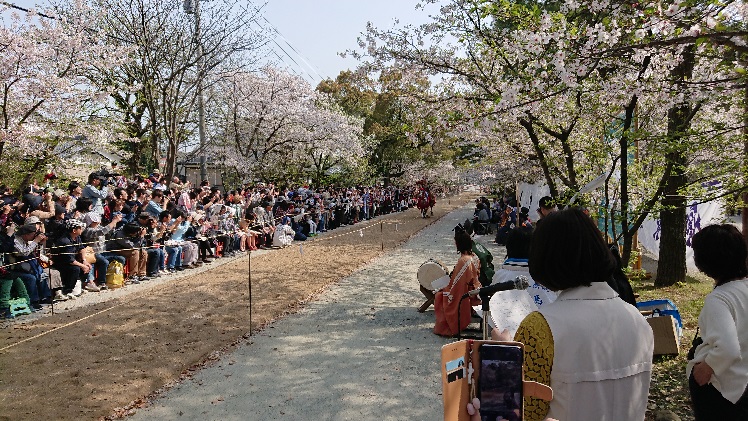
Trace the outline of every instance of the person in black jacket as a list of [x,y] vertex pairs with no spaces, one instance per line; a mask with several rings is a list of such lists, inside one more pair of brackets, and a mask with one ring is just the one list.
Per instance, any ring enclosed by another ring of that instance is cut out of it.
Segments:
[[68,219],[65,224],[65,233],[57,240],[53,255],[54,255],[54,266],[60,273],[63,286],[62,293],[71,298],[76,298],[72,294],[77,282],[81,279],[83,274],[88,274],[92,268],[91,264],[84,261],[80,257],[80,251],[84,248],[81,244],[81,235],[85,227],[85,223],[75,219]]
[[108,245],[108,250],[125,257],[127,262],[130,282],[136,284],[143,280],[149,279],[146,274],[146,267],[148,256],[145,246],[145,229],[136,223],[128,223],[122,230],[116,231],[112,239]]

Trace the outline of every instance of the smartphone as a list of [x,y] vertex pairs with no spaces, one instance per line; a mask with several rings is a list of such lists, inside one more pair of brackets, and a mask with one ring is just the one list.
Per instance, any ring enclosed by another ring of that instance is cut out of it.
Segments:
[[481,402],[481,417],[482,421],[506,420],[521,421],[523,417],[523,380],[522,376],[523,360],[523,351],[519,346],[492,344],[482,344],[479,349],[480,365],[478,396]]

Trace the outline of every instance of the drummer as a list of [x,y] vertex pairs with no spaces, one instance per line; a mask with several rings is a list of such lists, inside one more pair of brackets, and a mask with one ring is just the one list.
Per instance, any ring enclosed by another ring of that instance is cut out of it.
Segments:
[[467,327],[471,320],[471,306],[479,303],[481,299],[476,296],[462,300],[462,296],[469,291],[482,287],[479,280],[480,266],[480,260],[472,251],[473,243],[469,234],[463,230],[455,230],[455,246],[460,255],[459,259],[452,272],[448,286],[437,292],[434,304],[436,319],[434,333],[443,336],[452,336],[456,335]]

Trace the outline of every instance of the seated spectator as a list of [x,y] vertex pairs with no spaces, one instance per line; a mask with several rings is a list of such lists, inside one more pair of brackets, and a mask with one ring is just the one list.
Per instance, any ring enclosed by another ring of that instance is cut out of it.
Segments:
[[182,247],[180,243],[171,240],[171,236],[181,223],[182,221],[182,216],[180,215],[175,219],[172,218],[170,212],[164,210],[159,216],[159,220],[157,228],[161,235],[159,242],[163,243],[166,254],[166,271],[172,273],[183,270],[182,265]]
[[290,225],[292,220],[288,217],[284,217],[281,221],[276,227],[274,232],[273,241],[273,247],[285,247],[291,245],[293,241],[294,237],[296,233]]
[[158,218],[161,213],[166,209],[167,202],[164,198],[164,192],[161,190],[154,189],[151,194],[151,199],[142,211],[155,218]]
[[558,208],[553,198],[549,196],[543,196],[539,201],[539,206],[537,210],[538,218],[538,222],[552,213],[558,210]]
[[154,218],[144,211],[139,216],[139,222],[145,229],[145,245],[148,256],[147,263],[147,272],[149,277],[156,277],[160,274],[167,274],[166,265],[166,254],[163,247],[164,235],[162,224],[158,217]]
[[251,218],[241,220],[239,224],[239,228],[238,233],[240,233],[239,244],[239,250],[242,251],[251,250],[249,251],[257,250],[257,239],[261,234],[261,232],[251,229],[254,225],[254,215],[250,213],[247,215]]
[[211,209],[211,221],[213,229],[212,235],[215,239],[216,243],[221,245],[222,251],[221,255],[230,257],[234,255],[234,233],[235,229],[234,222],[228,207],[222,204],[215,204]]
[[518,219],[518,227],[530,229],[534,228],[533,227],[531,220],[529,218],[529,208],[526,207],[522,207],[519,214]]
[[204,263],[211,263],[215,255],[210,245],[210,239],[207,235],[211,229],[211,225],[209,221],[206,221],[205,214],[193,213],[192,216],[193,223],[191,228],[187,234],[188,238],[193,238],[197,241],[199,258]]
[[266,248],[272,245],[274,236],[275,226],[271,212],[273,204],[270,201],[262,202],[262,205],[255,208],[256,218],[257,225],[260,225],[262,236],[258,237],[259,241],[258,248]]
[[129,282],[135,284],[139,284],[141,279],[147,280],[146,270],[148,258],[148,254],[145,248],[145,228],[135,223],[126,224],[122,230],[116,231],[108,246],[108,250],[118,255],[125,257],[127,264],[129,275]]
[[10,310],[10,300],[20,298],[25,299],[27,303],[32,302],[27,292],[23,281],[19,278],[12,277],[9,272],[3,271],[0,275],[0,319],[11,319],[15,317]]
[[69,298],[75,298],[81,294],[73,294],[74,289],[78,290],[77,285],[82,280],[82,275],[86,275],[92,270],[92,266],[81,258],[80,252],[83,248],[81,241],[81,235],[85,227],[84,223],[75,219],[68,219],[65,225],[65,232],[57,241],[55,246],[54,261],[54,267],[60,272],[62,280],[63,288],[62,293],[68,295]]
[[36,224],[21,225],[16,231],[13,242],[13,253],[10,260],[17,263],[10,268],[10,277],[21,279],[30,298],[30,306],[35,310],[41,309],[40,301],[48,297],[51,293],[48,289],[47,285],[41,285],[41,275],[42,269],[38,257],[41,246],[46,240],[46,236],[40,232]]
[[306,241],[307,237],[303,232],[302,224],[298,221],[304,216],[300,215],[296,215],[294,216],[290,216],[291,222],[291,228],[295,231],[294,240],[297,241]]
[[473,221],[474,231],[476,235],[482,235],[490,233],[490,218],[484,203],[480,202],[476,206],[476,212]]
[[82,197],[76,201],[76,206],[74,211],[70,219],[75,219],[82,222],[86,214],[92,211],[93,207],[93,203],[90,198]]
[[498,226],[495,242],[500,245],[505,245],[507,235],[516,225],[516,221],[517,217],[516,213],[513,202],[511,205],[506,207],[504,211],[502,212]]
[[[182,248],[183,256],[181,260],[181,267],[186,268],[191,268],[203,265],[198,259],[198,244],[187,240],[186,235],[188,231],[191,227],[193,218],[192,215],[186,214],[182,211],[178,209],[175,209],[173,215],[175,218],[174,228],[171,234],[170,241],[172,245],[177,245]],[[166,259],[171,260],[171,255]]]
[[101,216],[94,212],[91,212],[83,219],[87,226],[82,235],[83,241],[94,249],[96,260],[94,265],[95,270],[88,273],[88,281],[84,287],[86,290],[95,292],[106,288],[106,273],[110,262],[114,260],[119,261],[123,266],[127,263],[125,257],[106,250],[107,245],[107,241],[113,233],[115,227],[122,219],[122,214],[114,215],[112,221],[107,225],[101,225]]
[[317,225],[314,221],[311,214],[305,214],[303,222],[301,223],[302,229],[303,234],[308,237],[317,235]]

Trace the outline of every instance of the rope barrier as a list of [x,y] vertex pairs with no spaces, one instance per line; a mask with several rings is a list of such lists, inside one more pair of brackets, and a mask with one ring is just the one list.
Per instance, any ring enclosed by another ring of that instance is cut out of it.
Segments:
[[[39,338],[54,332],[84,321],[91,318],[107,312],[131,302],[140,297],[133,294],[130,298],[123,301],[108,308],[43,332],[33,336],[6,346],[0,349],[0,353],[19,345]],[[321,241],[328,240],[358,233],[363,235],[363,231],[380,225],[380,231],[382,234],[382,249],[384,249],[383,230],[383,225],[395,225],[397,231],[399,222],[393,222],[377,221],[363,227],[344,233],[335,236],[316,239],[315,243]],[[252,329],[251,325],[252,317],[252,290],[251,267],[251,255],[250,250],[247,250],[248,260],[248,278],[250,337]],[[122,251],[142,249],[143,248],[132,249],[110,250],[108,251]],[[286,216],[282,216],[274,219],[280,219]],[[16,262],[15,264],[22,262]]]
[[[190,239],[180,240],[184,242],[198,243],[202,241],[214,240],[225,235],[234,235],[238,233],[249,235],[249,232],[237,230],[235,231],[217,235],[205,236],[205,240],[195,239]],[[163,245],[168,246],[164,244],[159,244],[158,246],[154,245],[150,246],[136,247],[127,249],[105,250],[107,252],[118,252],[152,248],[159,248]],[[36,260],[40,257],[34,257],[25,260],[17,261],[3,265],[0,265],[0,269],[7,268],[22,263]],[[44,246],[43,249],[46,256],[49,251],[56,249],[69,247],[69,245],[57,245],[53,246]],[[82,242],[74,244],[75,247],[84,247],[101,243],[101,241],[96,240],[94,241]],[[80,252],[68,252],[58,253],[50,252],[49,256],[76,255]],[[273,217],[272,222],[277,222],[286,217],[293,217],[289,214]],[[265,228],[266,226],[262,224],[257,224],[246,227],[249,231],[254,228]],[[18,256],[18,252],[0,252],[0,255]],[[111,238],[103,241],[105,244],[120,240]],[[339,236],[348,234],[339,234],[341,235],[318,239],[318,241],[326,239],[338,238]],[[254,221],[251,219],[241,218],[240,221]],[[34,251],[42,251],[42,249],[38,248]],[[371,227],[368,226],[362,229],[367,229]],[[386,223],[389,225],[393,223]]]
[[57,327],[53,328],[49,330],[28,338],[26,338],[20,341],[6,346],[2,348],[0,348],[0,352],[3,352],[11,348],[21,344],[41,337],[54,332],[61,329],[68,327],[86,320],[90,318],[101,314],[109,311],[115,308],[119,307],[133,300],[130,300],[117,304],[111,307],[92,314]]

